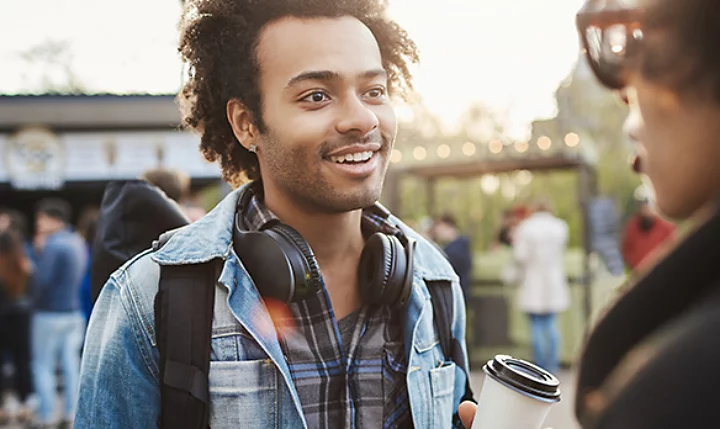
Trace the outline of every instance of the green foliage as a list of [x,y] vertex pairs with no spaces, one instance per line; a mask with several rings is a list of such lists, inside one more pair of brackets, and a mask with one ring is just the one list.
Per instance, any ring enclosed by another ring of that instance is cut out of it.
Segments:
[[[578,175],[572,171],[534,172],[530,184],[521,184],[514,172],[497,175],[500,187],[492,192],[483,192],[482,177],[455,179],[439,179],[434,187],[420,179],[402,173],[402,168],[418,164],[417,160],[409,159],[414,148],[420,146],[431,152],[441,144],[448,144],[453,154],[460,154],[464,143],[473,142],[478,148],[478,154],[470,158],[463,156],[434,161],[440,163],[466,162],[488,156],[487,148],[490,141],[497,140],[510,144],[504,132],[503,119],[498,113],[479,105],[471,107],[461,120],[459,128],[450,132],[443,132],[438,120],[420,105],[414,105],[414,120],[402,124],[396,145],[403,153],[403,163],[390,168],[397,169],[400,176],[399,215],[413,223],[426,217],[449,213],[455,216],[462,230],[471,236],[475,250],[486,249],[494,243],[501,223],[502,212],[518,205],[526,205],[537,197],[548,198],[554,203],[557,215],[569,223],[571,234],[571,246],[580,246],[582,242],[582,214],[580,208]],[[594,154],[598,194],[615,200],[620,212],[626,214],[632,211],[632,193],[641,182],[627,164],[633,149],[621,129],[628,110],[618,96],[600,87],[586,68],[583,61],[556,91],[558,110],[556,118],[534,122],[531,143],[535,142],[539,136],[547,136],[554,142],[563,142],[566,133],[577,133],[587,137],[581,143],[581,149]]]

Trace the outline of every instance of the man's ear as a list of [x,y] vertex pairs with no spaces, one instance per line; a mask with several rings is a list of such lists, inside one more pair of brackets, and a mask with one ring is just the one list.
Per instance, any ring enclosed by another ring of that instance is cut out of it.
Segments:
[[236,99],[230,99],[227,104],[226,109],[227,117],[235,136],[242,146],[250,151],[250,145],[254,145],[257,149],[260,138],[258,130],[254,124],[251,112],[246,107],[243,103]]

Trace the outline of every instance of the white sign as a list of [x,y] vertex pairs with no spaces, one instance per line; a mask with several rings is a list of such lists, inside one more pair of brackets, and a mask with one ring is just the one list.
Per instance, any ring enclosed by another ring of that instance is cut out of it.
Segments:
[[10,181],[14,187],[25,189],[54,189],[62,186],[65,181],[101,181],[130,179],[137,178],[147,170],[161,167],[181,170],[193,178],[220,179],[221,173],[218,164],[207,162],[199,151],[199,136],[184,131],[80,132],[53,134],[47,130],[34,128],[23,131],[11,136],[0,134],[0,183]]
[[38,127],[29,127],[21,130],[7,139],[4,145],[4,168],[12,186],[16,188],[32,190],[39,189],[57,189],[63,186],[65,167],[65,149],[60,139],[57,135],[46,129]]

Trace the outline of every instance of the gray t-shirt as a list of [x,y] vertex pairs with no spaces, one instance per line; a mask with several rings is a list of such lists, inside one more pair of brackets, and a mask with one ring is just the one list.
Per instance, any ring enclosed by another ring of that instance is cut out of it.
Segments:
[[345,354],[349,356],[349,348],[352,341],[352,337],[355,329],[360,311],[360,309],[358,309],[344,317],[337,322]]

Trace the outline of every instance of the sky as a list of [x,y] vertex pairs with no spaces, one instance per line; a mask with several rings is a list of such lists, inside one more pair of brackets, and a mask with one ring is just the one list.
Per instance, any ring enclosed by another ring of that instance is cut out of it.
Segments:
[[[578,39],[574,27],[574,16],[583,0],[442,0],[390,0],[390,13],[409,33],[419,46],[422,63],[415,69],[415,87],[425,105],[451,127],[469,105],[477,103],[506,113],[514,137],[527,139],[531,120],[552,117],[555,111],[554,92],[561,81],[570,73],[578,56]],[[180,13],[180,0],[0,0],[0,8],[5,19],[0,28],[0,93],[26,92],[46,71],[28,67],[19,54],[35,46],[51,41],[66,43],[73,57],[68,62],[80,82],[91,91],[117,93],[175,93],[180,85],[181,66],[176,53],[178,20]]]

